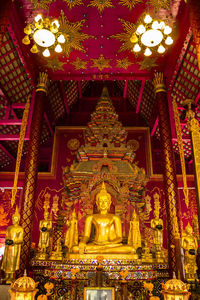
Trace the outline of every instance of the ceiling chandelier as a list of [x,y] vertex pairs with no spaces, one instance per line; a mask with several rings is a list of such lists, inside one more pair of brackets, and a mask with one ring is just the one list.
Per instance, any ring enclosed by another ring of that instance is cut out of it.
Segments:
[[164,21],[160,21],[160,22],[154,19],[148,14],[143,18],[143,23],[139,24],[139,25],[136,30],[132,35],[130,39],[130,40],[134,45],[132,50],[136,53],[143,52],[145,56],[151,56],[153,52],[156,53],[162,54],[166,51],[166,47],[172,44],[173,40],[170,35],[172,31],[172,29],[170,26],[166,25]]
[[22,42],[26,45],[30,44],[30,38],[34,40],[34,44],[30,50],[33,53],[38,53],[39,49],[40,50],[44,51],[42,52],[43,56],[48,57],[50,56],[50,50],[54,49],[55,52],[60,53],[63,51],[61,44],[65,43],[66,40],[64,36],[59,30],[60,25],[58,20],[56,19],[51,20],[51,19],[47,17],[45,18],[40,14],[39,14],[35,17],[34,21],[36,22],[28,24],[24,29],[24,33],[27,35],[22,39]]

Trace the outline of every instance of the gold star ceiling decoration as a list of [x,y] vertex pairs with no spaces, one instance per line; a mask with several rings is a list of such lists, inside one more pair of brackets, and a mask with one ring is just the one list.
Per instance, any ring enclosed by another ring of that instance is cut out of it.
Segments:
[[55,0],[29,0],[31,1],[33,5],[33,9],[40,9],[49,10],[49,5],[53,2],[55,2]]
[[110,59],[103,58],[105,57],[101,54],[98,59],[91,59],[93,62],[92,68],[97,68],[101,71],[105,68],[111,68],[110,64],[109,66],[110,60]]
[[133,43],[131,43],[130,39],[133,34],[134,33],[135,33],[137,26],[137,24],[129,22],[130,21],[126,21],[122,19],[121,20],[121,21],[123,28],[125,32],[120,33],[112,36],[111,37],[119,40],[123,43],[122,44],[119,50],[119,52],[128,50],[132,50],[133,46]]
[[156,11],[160,10],[161,8],[169,10],[170,8],[170,2],[172,1],[168,0],[150,0],[149,3],[152,7],[153,6]]
[[57,58],[59,57],[54,57],[56,58],[53,58],[49,60],[48,61],[47,65],[46,66],[54,71],[58,71],[59,70],[64,71],[63,67],[64,63]]
[[157,67],[159,65],[156,62],[157,58],[155,58],[145,57],[143,61],[138,62],[138,63],[140,66],[139,70],[140,69],[141,70],[145,70],[150,71],[153,67]]
[[86,20],[82,20],[77,22],[69,22],[65,15],[64,15],[63,11],[61,11],[61,15],[58,19],[60,24],[60,31],[62,32],[64,36],[66,41],[63,45],[63,51],[68,58],[70,54],[73,50],[76,50],[84,52],[85,52],[84,46],[82,44],[83,41],[90,38],[94,38],[93,37],[81,32],[81,30],[85,21]]
[[72,66],[73,64],[75,68],[77,70],[83,69],[87,69],[87,65],[88,61],[81,60],[78,56],[77,58],[75,61],[71,62]]
[[126,70],[131,64],[132,66],[132,64],[128,59],[127,57],[121,60],[120,59],[118,60],[117,61],[116,67],[118,68],[122,68]]
[[130,9],[128,10],[132,10],[138,3],[142,3],[144,1],[142,0],[120,0],[119,3],[120,4],[123,6],[126,6]]
[[105,8],[110,8],[115,7],[111,4],[113,3],[109,0],[92,0],[88,5],[88,7],[97,7],[97,9],[98,9],[101,14]]
[[76,6],[83,5],[83,4],[82,0],[63,0],[63,2],[65,2],[68,6],[70,10],[74,7]]

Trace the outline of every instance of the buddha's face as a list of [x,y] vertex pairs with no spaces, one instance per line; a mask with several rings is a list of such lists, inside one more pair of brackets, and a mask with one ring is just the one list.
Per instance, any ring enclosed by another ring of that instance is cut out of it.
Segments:
[[12,219],[13,225],[19,224],[19,218],[17,216],[13,216]]
[[111,203],[111,201],[107,195],[103,195],[99,196],[97,203],[98,208],[100,211],[103,210],[109,210]]

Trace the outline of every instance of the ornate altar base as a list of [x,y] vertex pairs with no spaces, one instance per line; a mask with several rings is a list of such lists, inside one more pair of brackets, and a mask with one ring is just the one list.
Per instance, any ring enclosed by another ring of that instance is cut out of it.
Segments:
[[[120,274],[121,271],[128,271],[128,274],[126,278],[127,281],[148,280],[154,280],[158,278],[166,279],[169,278],[168,265],[165,263],[160,264],[156,263],[149,264],[143,263],[139,263],[139,260],[136,262],[130,258],[130,255],[123,255],[123,259],[116,259],[116,255],[104,255],[104,259],[101,263],[102,270],[104,275],[111,280],[118,280],[123,278]],[[67,279],[86,280],[90,277],[97,271],[98,262],[94,255],[90,255],[90,258],[80,258],[82,257],[76,258],[76,254],[72,254],[70,258],[63,261],[55,261],[45,260],[47,261],[32,260],[32,270],[35,275],[40,273],[47,277],[54,279]]]

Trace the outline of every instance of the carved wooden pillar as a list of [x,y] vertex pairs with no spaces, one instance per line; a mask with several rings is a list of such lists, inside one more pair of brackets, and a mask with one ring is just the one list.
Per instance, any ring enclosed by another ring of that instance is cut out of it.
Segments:
[[24,230],[24,238],[21,253],[21,259],[20,263],[22,272],[26,268],[29,262],[29,257],[31,245],[32,230],[34,209],[35,207],[35,197],[37,181],[38,171],[39,154],[39,150],[41,134],[44,109],[45,102],[47,90],[48,81],[48,77],[46,73],[39,73],[39,80],[36,88],[36,92],[34,108],[31,126],[30,134],[30,138],[26,160],[24,179],[23,193],[21,213],[21,224]]
[[165,197],[166,209],[167,221],[168,243],[169,265],[171,276],[174,271],[178,276],[178,273],[182,274],[182,267],[180,259],[180,233],[181,229],[180,206],[178,194],[175,163],[174,159],[172,142],[172,138],[170,124],[170,120],[168,108],[168,102],[165,83],[163,73],[156,73],[154,79],[154,84],[159,114],[159,120],[160,138],[162,150],[163,162],[163,169],[164,183]]
[[196,46],[197,55],[199,70],[200,68],[200,1],[196,0],[187,0],[189,8],[190,14],[190,21],[194,38],[194,39]]
[[0,3],[0,45],[2,44],[3,38],[6,32],[7,27],[9,20],[9,16],[11,12],[12,5],[12,1],[10,0],[1,0]]

